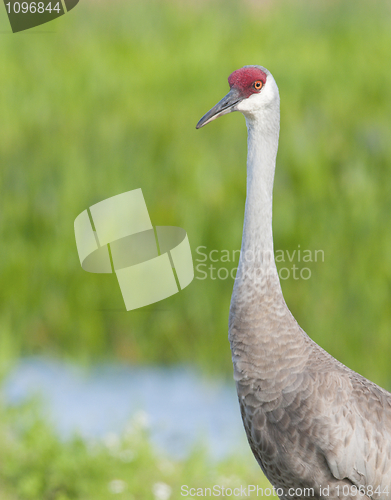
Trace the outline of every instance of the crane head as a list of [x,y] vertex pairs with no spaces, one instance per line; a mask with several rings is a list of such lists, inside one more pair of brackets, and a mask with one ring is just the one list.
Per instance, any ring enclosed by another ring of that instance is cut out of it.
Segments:
[[247,116],[250,116],[274,101],[279,102],[278,91],[277,86],[270,72],[266,69],[260,66],[246,66],[233,72],[228,79],[230,90],[228,94],[203,116],[196,125],[197,130],[222,115],[235,111],[240,111]]

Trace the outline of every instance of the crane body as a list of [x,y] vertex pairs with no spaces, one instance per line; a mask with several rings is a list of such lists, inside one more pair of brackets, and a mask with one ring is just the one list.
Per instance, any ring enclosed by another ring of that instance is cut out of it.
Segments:
[[257,461],[282,500],[310,498],[296,491],[313,491],[312,498],[391,500],[391,394],[339,362],[319,346],[301,329],[285,303],[273,254],[272,213],[272,196],[279,132],[280,105],[278,88],[271,73],[261,66],[245,66],[229,76],[230,92],[199,121],[197,129],[218,117],[233,111],[241,111],[245,116],[248,132],[247,189],[241,253],[231,301],[229,320],[229,333],[235,380],[242,417],[249,444]]

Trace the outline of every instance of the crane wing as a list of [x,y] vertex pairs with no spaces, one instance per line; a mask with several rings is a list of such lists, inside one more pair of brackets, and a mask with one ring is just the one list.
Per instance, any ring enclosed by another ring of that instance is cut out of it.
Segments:
[[377,499],[383,498],[387,499],[391,492],[391,394],[358,374],[346,368],[346,372],[340,374],[341,390],[339,397],[346,401],[341,404],[334,404],[331,408],[330,419],[335,430],[333,448],[326,451],[325,456],[330,469],[334,477],[341,480],[347,478],[355,485],[364,487],[365,492],[370,496]]

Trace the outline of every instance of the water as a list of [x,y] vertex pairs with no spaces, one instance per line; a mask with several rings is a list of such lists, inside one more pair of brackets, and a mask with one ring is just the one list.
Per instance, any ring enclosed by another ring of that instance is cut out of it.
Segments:
[[34,395],[39,395],[43,403],[44,413],[62,438],[67,438],[76,432],[86,439],[103,438],[113,432],[120,434],[125,428],[130,419],[140,415],[148,426],[152,443],[177,459],[186,456],[195,444],[202,442],[212,457],[218,459],[245,447],[245,439],[234,384],[207,381],[195,371],[185,367],[164,368],[106,364],[96,366],[88,371],[67,363],[41,358],[27,358],[20,361],[6,379],[2,391],[8,404],[17,404]]

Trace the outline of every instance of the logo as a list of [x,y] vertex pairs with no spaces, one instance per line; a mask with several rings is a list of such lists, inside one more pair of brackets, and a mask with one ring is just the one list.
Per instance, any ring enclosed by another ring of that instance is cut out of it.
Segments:
[[60,0],[26,1],[4,0],[4,3],[13,33],[23,31],[48,22],[61,16],[68,12],[78,4],[79,0]]
[[76,243],[81,265],[85,271],[95,273],[116,273],[127,311],[132,310],[157,302],[175,294],[190,284],[194,277],[194,271],[191,251],[186,231],[180,227],[168,226],[152,226],[145,201],[141,189],[136,189],[104,200],[92,206],[77,216],[74,223]]

